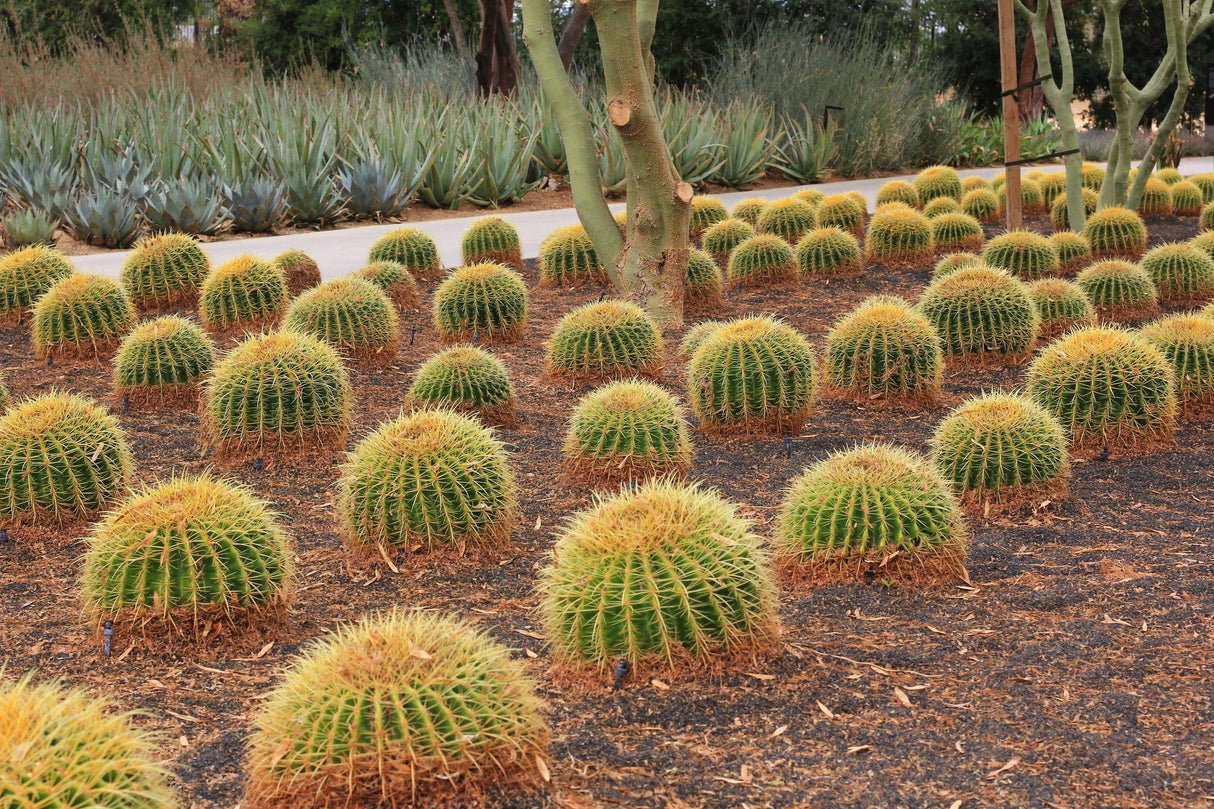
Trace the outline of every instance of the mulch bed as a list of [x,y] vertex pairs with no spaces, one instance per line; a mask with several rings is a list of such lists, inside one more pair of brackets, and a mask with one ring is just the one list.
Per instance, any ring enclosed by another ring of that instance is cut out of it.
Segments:
[[[265,452],[260,473],[248,457],[202,457],[197,412],[132,410],[121,416],[134,450],[140,481],[212,466],[251,486],[276,506],[298,542],[300,590],[288,622],[259,636],[234,636],[221,625],[189,642],[116,637],[112,660],[102,659],[100,639],[82,617],[76,584],[87,526],[14,528],[0,550],[0,649],[9,678],[34,668],[144,712],[141,724],[160,733],[187,806],[232,807],[241,800],[243,743],[259,698],[307,641],[370,610],[401,605],[450,610],[482,624],[526,662],[551,704],[553,788],[547,794],[519,797],[513,805],[684,807],[854,806],[859,807],[1107,807],[1214,806],[1210,543],[1214,510],[1214,421],[1184,420],[1172,445],[1143,454],[1115,449],[1102,461],[1097,448],[1075,453],[1070,498],[1058,503],[1043,499],[1012,509],[969,506],[971,583],[915,589],[837,584],[782,596],[783,653],[728,674],[641,676],[614,693],[607,680],[576,688],[557,682],[535,613],[533,583],[565,517],[590,502],[590,491],[560,477],[564,420],[587,386],[554,381],[543,374],[543,344],[559,316],[577,304],[598,299],[603,288],[541,289],[531,266],[532,316],[522,345],[491,347],[512,372],[519,398],[519,427],[503,431],[520,485],[522,515],[511,546],[482,558],[409,558],[399,569],[350,563],[337,531],[332,495],[337,456]],[[974,393],[1023,384],[1025,364],[1005,367],[950,366],[939,402],[900,408],[833,397],[820,401],[787,455],[782,437],[736,438],[697,434],[691,473],[742,504],[760,532],[770,532],[787,483],[807,465],[857,441],[882,438],[922,450],[943,413]],[[803,330],[820,350],[825,330],[869,294],[918,296],[931,272],[892,272],[876,266],[859,278],[771,291],[733,290],[713,318],[771,312]],[[395,363],[383,370],[352,372],[358,401],[349,446],[399,409],[415,367],[440,347],[427,316],[434,283],[426,283],[424,308],[409,321]],[[16,398],[55,388],[85,393],[115,407],[108,368],[64,361],[49,367],[34,357],[26,329],[0,331],[0,361]],[[681,395],[684,382],[678,332],[668,334],[665,386]],[[1187,238],[1197,231],[1194,219],[1149,221],[1153,242]]]

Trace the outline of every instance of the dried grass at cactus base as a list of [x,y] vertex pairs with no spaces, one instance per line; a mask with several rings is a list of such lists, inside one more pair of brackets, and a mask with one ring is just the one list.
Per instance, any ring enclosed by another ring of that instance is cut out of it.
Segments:
[[[184,804],[230,808],[242,799],[244,746],[253,713],[293,654],[345,621],[390,604],[458,612],[513,648],[552,707],[551,791],[507,802],[514,806],[622,805],[648,807],[949,805],[956,800],[986,806],[1046,804],[1124,807],[1200,805],[1209,769],[1207,671],[1214,662],[1199,610],[1214,594],[1207,569],[1214,422],[1182,419],[1174,444],[1140,454],[1094,447],[1073,455],[1070,500],[968,507],[970,586],[907,588],[847,584],[781,594],[782,650],[777,659],[747,661],[693,678],[679,669],[658,679],[630,677],[620,695],[608,690],[609,675],[573,685],[556,681],[536,612],[535,575],[569,514],[590,504],[590,491],[561,477],[561,450],[566,418],[587,387],[545,375],[543,343],[562,313],[598,298],[601,288],[537,289],[538,271],[528,266],[532,313],[521,343],[491,348],[509,367],[518,397],[519,429],[502,431],[518,481],[520,516],[512,546],[462,558],[417,556],[399,576],[385,566],[351,570],[332,505],[338,455],[316,452],[295,456],[267,447],[259,473],[245,455],[222,460],[200,456],[197,410],[132,408],[123,416],[140,482],[213,465],[272,503],[297,541],[299,590],[288,621],[263,637],[234,639],[221,622],[211,626],[203,644],[168,647],[118,634],[108,665],[74,595],[86,525],[11,528],[0,548],[0,590],[8,607],[1,629],[10,674],[33,668],[149,713],[142,725],[161,734],[161,753],[176,770]],[[761,536],[770,536],[786,486],[807,465],[861,440],[890,440],[923,452],[936,424],[961,401],[984,391],[1022,387],[1026,365],[949,366],[939,402],[896,408],[820,397],[787,454],[781,438],[693,434],[696,450],[690,473],[739,503]],[[807,334],[820,356],[827,328],[867,296],[892,293],[914,300],[929,280],[929,271],[893,272],[874,266],[855,279],[799,282],[795,290],[731,289],[713,319],[771,312]],[[442,347],[428,322],[435,282],[422,282],[423,308],[402,318],[402,330],[419,326],[414,345],[402,340],[395,363],[380,371],[351,370],[356,401],[347,449],[384,419],[394,418],[418,364]],[[112,403],[109,368],[64,360],[49,368],[34,356],[26,326],[0,331],[4,378],[16,398],[59,387]],[[666,334],[666,366],[658,383],[685,401],[681,332]],[[1195,234],[1195,219],[1148,219],[1153,245]],[[1048,220],[1033,219],[1031,228],[1049,234]]]

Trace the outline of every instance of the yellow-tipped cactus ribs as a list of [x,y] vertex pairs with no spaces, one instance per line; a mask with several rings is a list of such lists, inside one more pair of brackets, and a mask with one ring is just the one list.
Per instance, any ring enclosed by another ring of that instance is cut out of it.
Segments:
[[419,369],[406,397],[406,402],[414,406],[448,408],[475,415],[484,423],[491,426],[514,426],[516,399],[505,365],[497,358],[480,348],[466,345],[449,348],[429,358]]
[[887,296],[878,296],[866,300],[834,326],[827,336],[824,381],[830,387],[868,400],[877,397],[931,398],[939,391],[942,380],[943,362],[939,338],[930,322],[903,299]]
[[760,216],[770,203],[768,200],[760,198],[748,198],[735,204],[730,213],[731,217],[745,222],[753,227],[757,227]]
[[1095,325],[1095,311],[1085,292],[1077,284],[1056,278],[1045,278],[1030,284],[1029,289],[1037,308],[1041,323],[1040,337],[1044,340],[1049,340],[1068,331],[1073,327]]
[[546,286],[559,286],[565,284],[605,281],[607,277],[590,238],[584,227],[579,224],[560,228],[547,236],[541,244],[539,255],[540,283]]
[[1109,258],[1136,261],[1142,257],[1146,250],[1148,234],[1144,223],[1138,214],[1125,208],[1111,207],[1096,211],[1089,216],[1083,232],[1091,247],[1094,258],[1099,259]]
[[932,166],[921,171],[913,180],[914,187],[918,194],[920,200],[925,204],[938,197],[949,197],[958,201],[962,198],[962,180],[956,170],[946,166]]
[[107,276],[87,274],[75,274],[58,282],[39,298],[33,309],[31,332],[36,353],[40,356],[108,359],[126,334],[135,326],[137,315],[134,305],[118,283]]
[[387,261],[400,265],[412,277],[429,279],[439,277],[442,273],[442,267],[437,246],[431,237],[423,231],[413,228],[398,228],[384,235],[373,243],[368,256],[368,264]]
[[122,266],[121,275],[122,284],[135,305],[148,310],[197,305],[201,284],[210,270],[209,259],[197,240],[188,234],[167,233],[140,240]]
[[652,376],[660,374],[663,363],[664,348],[657,326],[638,306],[622,301],[607,300],[582,306],[566,314],[558,323],[546,349],[548,372],[554,375],[575,378],[604,378],[637,374]]
[[305,291],[321,284],[322,280],[319,267],[313,259],[301,250],[294,249],[286,251],[275,258],[273,263],[283,274],[289,297],[295,297]]
[[[1070,231],[1069,212],[1066,193],[1062,192],[1056,196],[1050,206],[1050,217],[1054,230],[1059,233]],[[1097,192],[1084,188],[1081,195],[1085,216],[1090,216],[1097,210],[1098,198]]]
[[464,267],[452,272],[437,289],[434,296],[434,327],[445,341],[470,342],[476,340],[491,342],[518,342],[521,338],[527,322],[529,297],[525,280],[516,272],[498,263],[483,263]]
[[16,250],[0,259],[0,322],[22,322],[29,310],[42,295],[58,282],[72,275],[76,271],[69,259],[57,250],[40,244]]
[[693,240],[698,240],[705,231],[717,223],[729,218],[729,213],[723,204],[713,196],[694,196],[691,202],[690,235]]
[[1155,178],[1149,178],[1144,185],[1142,196],[1138,208],[1138,213],[1142,216],[1164,216],[1172,214],[1174,209],[1171,190],[1167,184]]
[[749,286],[777,285],[794,280],[797,276],[797,265],[794,252],[790,245],[779,237],[771,234],[759,234],[743,242],[734,249],[730,257],[728,268],[728,276],[731,283]]
[[949,253],[981,250],[985,242],[985,234],[978,220],[964,213],[943,214],[931,221],[934,249],[939,253]]
[[1013,230],[991,239],[983,251],[982,256],[983,262],[993,268],[1004,270],[1025,280],[1031,280],[1042,277],[1058,275],[1060,268],[1060,260],[1056,249],[1047,237],[1025,230]]
[[689,306],[713,306],[721,301],[724,289],[724,281],[721,269],[709,254],[702,250],[694,248],[690,251],[684,287],[685,302]]
[[[933,199],[923,206],[922,211],[923,215],[930,219],[934,219],[945,214],[958,213],[965,213],[956,200],[949,197],[938,197]],[[889,203],[881,207],[881,209],[886,209],[891,205],[895,205],[898,203]]]
[[733,505],[710,490],[666,480],[646,482],[602,501],[573,517],[555,547],[550,564],[540,572],[541,613],[547,637],[560,663],[606,669],[621,658],[628,659],[634,670],[678,665],[702,666],[726,656],[762,651],[778,638],[776,591],[763,543]]
[[973,253],[963,251],[946,254],[937,261],[933,268],[932,281],[936,280],[964,268],[982,264],[981,258]]
[[306,291],[293,301],[284,318],[284,328],[312,336],[326,343],[354,362],[374,367],[385,367],[395,360],[400,336],[399,319],[394,305],[377,286],[360,278],[348,277],[324,283]]
[[837,227],[848,232],[858,240],[863,240],[865,233],[865,224],[867,216],[865,205],[847,194],[837,194],[824,198],[816,210],[819,228]]
[[174,316],[166,316],[141,324],[124,339],[114,359],[114,389],[116,398],[133,406],[162,405],[182,400],[197,400],[201,381],[211,370],[214,363],[214,347],[204,331],[189,320]]
[[212,334],[233,334],[239,336],[276,324],[287,308],[288,296],[285,280],[281,270],[272,263],[244,254],[216,267],[202,283],[200,298],[200,314],[203,327]]
[[931,265],[935,250],[932,221],[922,214],[910,208],[886,209],[874,215],[865,237],[865,253],[867,261],[896,269],[921,269]]
[[1051,243],[1058,254],[1060,274],[1073,276],[1092,262],[1091,247],[1084,236],[1068,231],[1060,231],[1049,237]]
[[900,180],[892,180],[885,183],[878,189],[875,202],[878,207],[890,202],[901,202],[910,207],[916,208],[921,205],[919,195],[911,183]]
[[493,216],[475,220],[464,233],[461,245],[462,261],[465,266],[489,263],[494,263],[521,270],[523,266],[519,234],[514,226],[500,217]]
[[456,619],[417,610],[368,615],[317,642],[291,666],[254,719],[246,768],[248,778],[242,804],[251,809],[327,809],[350,806],[426,806],[474,802],[486,792],[538,788],[548,772],[542,761],[547,749],[548,731],[534,686],[523,665],[485,633]]
[[730,218],[712,225],[703,235],[701,242],[703,250],[710,255],[719,267],[727,267],[730,256],[736,247],[757,234],[753,226],[740,219]]
[[381,425],[361,441],[348,456],[339,481],[338,508],[346,540],[354,550],[378,555],[380,548],[409,548],[416,543],[427,551],[442,547],[464,550],[507,543],[517,516],[515,486],[503,445],[490,430],[471,417],[448,410],[419,410]]
[[1146,325],[1141,330],[1141,336],[1158,349],[1172,365],[1176,373],[1178,394],[1187,409],[1196,405],[1208,406],[1214,402],[1214,317],[1195,313],[1170,316]]
[[765,208],[758,218],[757,232],[778,236],[790,245],[795,245],[803,235],[817,226],[815,211],[808,203],[793,197],[773,202]]
[[961,199],[960,210],[983,224],[998,222],[1000,208],[998,196],[991,190],[983,188],[978,188],[966,193]]
[[1170,187],[1175,216],[1194,217],[1201,214],[1204,202],[1202,190],[1196,185],[1187,181],[1181,181],[1174,184]]
[[1201,250],[1187,243],[1168,243],[1156,247],[1145,253],[1140,266],[1152,279],[1163,301],[1180,303],[1202,303],[1214,297],[1214,260]]
[[958,270],[935,280],[922,295],[919,308],[937,329],[946,356],[984,361],[987,357],[1014,358],[1026,355],[1035,343],[1040,324],[1036,306],[1026,286],[1006,272],[980,265]]
[[858,242],[849,232],[836,228],[819,228],[807,233],[797,245],[796,258],[799,272],[802,277],[829,278],[853,277],[860,274],[864,267],[864,255]]
[[1102,321],[1117,323],[1136,324],[1154,317],[1158,312],[1158,292],[1151,278],[1140,266],[1125,261],[1107,260],[1090,265],[1077,276],[1076,283],[1085,292]]
[[382,290],[394,304],[399,314],[415,311],[421,306],[420,293],[416,281],[403,265],[392,261],[381,260],[373,262],[356,271],[352,275],[372,283]]

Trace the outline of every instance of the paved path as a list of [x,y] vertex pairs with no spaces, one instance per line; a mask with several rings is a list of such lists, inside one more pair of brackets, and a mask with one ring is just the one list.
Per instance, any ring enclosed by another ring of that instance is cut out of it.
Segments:
[[[506,209],[499,212],[489,210],[455,218],[415,223],[376,225],[280,236],[237,239],[210,243],[205,247],[214,263],[220,263],[245,252],[269,259],[291,248],[303,250],[316,260],[326,280],[343,276],[363,266],[372,243],[386,232],[406,225],[422,229],[434,237],[445,267],[460,264],[460,239],[471,218],[497,213],[519,228],[524,258],[538,257],[539,243],[556,228],[578,222],[574,209],[559,209],[510,214]],[[818,187],[830,194],[856,190],[864,194],[873,208],[878,187],[893,179],[911,179],[913,175],[899,176],[802,186],[715,194],[728,208],[743,198],[756,197],[776,199],[788,196],[803,188]],[[112,251],[72,258],[79,270],[117,276],[129,251]],[[1185,158],[1180,170],[1187,175],[1214,170],[1214,161],[1210,158]],[[961,175],[992,177],[1003,170],[995,168],[962,170]],[[624,209],[623,202],[611,205],[613,213]]]

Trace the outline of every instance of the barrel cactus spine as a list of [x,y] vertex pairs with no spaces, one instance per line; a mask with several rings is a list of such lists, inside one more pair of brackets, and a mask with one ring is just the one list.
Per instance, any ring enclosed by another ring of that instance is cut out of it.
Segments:
[[703,250],[692,248],[689,255],[684,288],[684,300],[687,307],[713,307],[721,302],[724,289],[724,279],[720,268],[710,255]]
[[[1050,207],[1051,223],[1056,233],[1067,232],[1071,230],[1069,219],[1069,213],[1066,193],[1061,193],[1055,197]],[[1097,210],[1098,202],[1098,194],[1094,191],[1084,188],[1081,195],[1085,216],[1089,217]]]
[[950,197],[938,197],[929,201],[922,209],[922,214],[931,220],[943,215],[964,212],[958,202]]
[[757,228],[759,233],[776,235],[791,245],[795,245],[803,235],[817,226],[815,210],[807,203],[794,197],[773,201],[759,216]]
[[834,194],[823,199],[817,209],[818,227],[822,228],[831,227],[836,227],[848,232],[859,241],[864,239],[867,214],[866,207],[847,194]]
[[974,217],[961,213],[953,213],[939,216],[931,221],[934,249],[939,253],[950,253],[982,250],[985,241],[985,235],[980,223]]
[[1008,273],[982,265],[960,269],[935,280],[922,295],[919,305],[920,310],[935,326],[945,353],[949,358],[969,362],[1004,362],[1026,356],[1035,344],[1040,326],[1040,321],[1036,306],[1026,286]]
[[44,293],[58,282],[72,275],[76,271],[70,260],[56,249],[42,245],[34,245],[13,251],[0,259],[0,324],[6,325],[22,323],[35,303]]
[[1174,303],[1202,303],[1214,297],[1214,260],[1201,250],[1187,243],[1164,243],[1148,251],[1142,259],[1140,266],[1152,279],[1162,300]]
[[593,245],[584,227],[579,224],[559,228],[547,236],[541,244],[539,256],[540,284],[547,286],[559,286],[563,284],[606,281],[607,277]]
[[728,275],[730,282],[747,286],[779,285],[795,280],[797,276],[797,265],[795,255],[790,245],[779,237],[771,234],[759,234],[738,245],[731,254],[728,267]]
[[135,305],[146,310],[160,310],[178,307],[192,307],[197,305],[201,286],[210,269],[210,261],[195,238],[185,233],[164,233],[139,240],[121,268],[121,283]]
[[399,319],[394,305],[376,285],[360,278],[349,276],[344,278],[326,282],[304,292],[293,301],[284,318],[284,328],[308,334],[329,344],[354,364],[367,367],[385,367],[395,362],[400,335]]
[[960,208],[961,212],[973,217],[981,223],[986,224],[996,223],[999,219],[999,200],[996,194],[988,188],[977,188],[966,193],[961,199]]
[[1167,184],[1153,177],[1147,180],[1144,186],[1142,195],[1137,211],[1142,216],[1164,216],[1171,215],[1174,209],[1171,191]]
[[111,357],[123,337],[136,325],[137,314],[133,303],[119,284],[108,276],[89,274],[74,274],[58,282],[39,298],[33,309],[31,332],[34,349],[39,357],[78,358],[89,360],[106,360]]
[[241,336],[275,325],[285,312],[288,304],[287,286],[282,271],[275,265],[247,254],[243,254],[216,267],[205,279],[201,288],[199,304],[201,321],[204,328],[214,336]]
[[420,292],[416,281],[403,264],[386,260],[372,262],[354,272],[352,276],[371,282],[383,291],[393,303],[401,316],[417,311],[421,304]]
[[910,182],[899,180],[892,180],[883,184],[878,190],[876,196],[877,207],[889,202],[901,202],[911,207],[920,207],[920,201],[918,193]]
[[1133,211],[1119,207],[1109,207],[1094,212],[1089,216],[1083,232],[1092,249],[1093,257],[1097,259],[1124,259],[1135,261],[1141,259],[1146,249],[1148,236],[1146,227],[1139,215]]
[[1092,262],[1091,248],[1085,237],[1079,234],[1068,231],[1059,231],[1048,238],[1059,256],[1059,274],[1073,276]]
[[734,205],[730,212],[731,217],[742,221],[748,224],[753,228],[757,227],[760,216],[770,203],[767,199],[760,198],[748,198],[740,201]]
[[138,325],[123,341],[114,358],[114,395],[117,400],[133,407],[161,407],[183,403],[195,403],[199,398],[201,382],[214,366],[215,348],[205,332],[192,321],[176,316],[164,316]]
[[521,339],[527,323],[529,299],[526,283],[518,273],[500,264],[490,262],[463,267],[451,273],[436,290],[434,297],[434,326],[443,340],[455,342],[470,342],[476,340],[511,343]]
[[1078,285],[1059,278],[1044,278],[1029,284],[1029,290],[1036,304],[1041,323],[1040,337],[1043,341],[1052,339],[1076,326],[1087,326],[1095,324],[1095,311],[1086,294]]
[[1175,215],[1185,217],[1193,217],[1200,216],[1204,202],[1203,194],[1199,187],[1189,181],[1181,181],[1172,185],[1170,189],[1174,208]]
[[796,251],[797,264],[800,275],[804,278],[838,278],[853,277],[862,273],[865,265],[864,253],[855,238],[847,231],[834,227],[816,229],[806,234],[798,244]]
[[1206,414],[1214,405],[1214,318],[1197,313],[1171,315],[1148,324],[1141,329],[1140,335],[1161,352],[1176,372],[1178,397],[1187,415],[1197,415],[1198,408]]
[[476,346],[462,345],[446,349],[426,360],[418,370],[406,396],[406,406],[413,407],[448,408],[475,415],[488,426],[516,427],[516,396],[505,365],[490,353]]
[[1101,321],[1134,325],[1155,317],[1158,313],[1158,292],[1151,278],[1140,266],[1125,261],[1105,260],[1091,265],[1078,275],[1076,282],[1091,301]]
[[658,328],[645,312],[630,302],[605,300],[580,307],[566,314],[558,323],[546,347],[547,371],[554,376],[575,379],[601,379],[631,375],[657,376],[661,374],[664,358],[664,347]]
[[431,237],[423,231],[415,228],[398,228],[382,236],[372,244],[368,257],[368,264],[387,261],[401,265],[412,278],[434,279],[442,276],[442,266],[437,246]]
[[743,220],[735,218],[730,218],[714,224],[703,234],[702,243],[703,250],[711,256],[720,269],[727,267],[730,256],[735,248],[743,242],[757,234],[753,226]]
[[932,399],[939,392],[943,376],[943,364],[940,340],[931,323],[904,300],[889,296],[877,296],[865,300],[836,324],[827,335],[823,380],[830,389],[868,401],[882,397],[896,399]]
[[935,249],[932,221],[914,209],[892,209],[874,215],[865,237],[865,254],[867,262],[895,269],[923,269],[931,265],[934,259]]
[[926,204],[932,199],[939,197],[950,197],[958,201],[962,198],[962,180],[956,170],[950,167],[937,165],[924,169],[914,178],[913,183],[921,201]]
[[709,228],[717,223],[729,218],[729,213],[723,204],[715,197],[697,195],[691,199],[690,236],[693,241],[698,243],[703,233]]
[[519,233],[514,226],[501,217],[493,216],[475,220],[467,229],[462,238],[461,248],[463,265],[468,266],[489,263],[495,263],[519,270],[523,270],[523,265]]
[[294,297],[309,289],[320,285],[322,280],[319,265],[303,251],[296,249],[290,249],[275,257],[272,263],[282,271],[289,297]]

